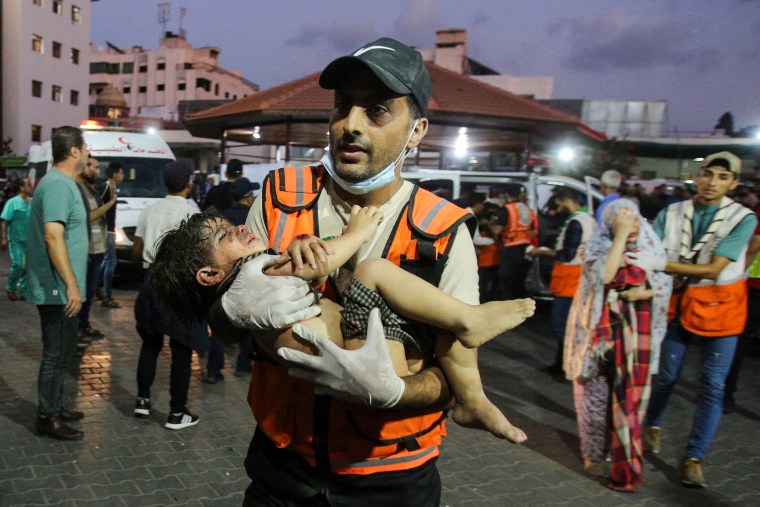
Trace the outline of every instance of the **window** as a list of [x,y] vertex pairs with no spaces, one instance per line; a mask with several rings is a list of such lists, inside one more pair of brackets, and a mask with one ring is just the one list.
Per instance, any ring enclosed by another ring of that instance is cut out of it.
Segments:
[[72,6],[71,11],[71,15],[72,23],[79,23],[81,19],[81,11],[80,7],[76,6]]
[[147,86],[139,86],[138,91],[140,93],[147,93]]
[[125,74],[130,74],[134,72],[134,63],[132,62],[124,62],[122,65],[122,73]]
[[139,69],[139,73],[147,73],[147,68],[148,70],[147,64],[140,64]]
[[206,91],[209,92],[211,88],[211,84],[210,80],[203,78],[197,78],[196,81],[196,88],[201,88]]
[[34,123],[31,127],[31,133],[32,141],[35,142],[41,142],[42,132],[42,127],[39,125],[34,125]]
[[71,48],[70,53],[70,60],[72,64],[78,65],[79,63],[79,50],[75,48]]
[[62,47],[61,43],[53,41],[52,46],[52,56],[55,58],[61,58],[61,53]]
[[54,102],[61,102],[61,94],[62,90],[61,86],[55,85],[53,85],[52,88],[52,97],[51,97]]
[[71,90],[70,93],[70,104],[76,107],[79,103],[79,92],[75,90]]
[[229,99],[230,94],[228,93],[230,92],[225,92],[225,99]]
[[118,63],[109,63],[108,66],[108,73],[111,74],[119,74],[120,64]]
[[108,69],[108,63],[106,62],[91,62],[90,65],[90,73],[93,74],[103,73],[107,73]]
[[177,90],[185,90],[186,88],[186,83],[184,82],[179,82],[177,85]]
[[35,97],[42,97],[42,81],[32,80],[32,96]]
[[41,53],[41,55],[44,51],[43,46],[43,37],[33,34],[32,37],[32,49],[34,52]]
[[41,7],[42,5],[42,0],[32,0],[32,3],[33,5]]
[[165,89],[165,84],[157,84],[157,91],[164,91]]
[[63,10],[63,0],[53,0],[52,7],[54,15],[55,14],[62,14]]
[[218,96],[219,94],[219,85],[217,82],[214,86],[214,92],[215,96]]
[[123,86],[122,91],[124,94],[128,94],[131,93],[131,87],[129,86]]
[[165,63],[163,60],[159,60],[157,63],[157,70],[165,70]]

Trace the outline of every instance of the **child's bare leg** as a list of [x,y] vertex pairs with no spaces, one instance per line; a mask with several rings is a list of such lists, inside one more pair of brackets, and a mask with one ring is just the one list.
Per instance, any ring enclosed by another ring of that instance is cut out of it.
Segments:
[[458,341],[444,336],[438,335],[436,342],[436,356],[442,369],[445,374],[456,400],[452,415],[453,420],[461,426],[482,429],[488,431],[498,438],[506,439],[514,443],[521,443],[527,439],[525,433],[520,429],[512,425],[506,417],[485,395],[477,364],[477,351],[463,347]]
[[469,305],[384,259],[367,259],[359,263],[354,273],[354,277],[367,287],[378,292],[393,310],[405,317],[454,333],[466,348],[476,348],[496,336],[519,325],[535,312],[535,302],[529,298],[510,301],[495,301],[479,305]]

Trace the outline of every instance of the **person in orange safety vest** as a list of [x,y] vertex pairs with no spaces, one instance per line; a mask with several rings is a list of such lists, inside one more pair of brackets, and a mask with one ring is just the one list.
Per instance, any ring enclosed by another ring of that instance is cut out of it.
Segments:
[[536,213],[528,205],[521,201],[522,187],[516,185],[508,187],[505,192],[506,204],[491,229],[496,238],[500,238],[499,279],[502,299],[513,299],[526,297],[525,280],[530,264],[526,257],[526,252],[529,246],[538,247],[538,219]]
[[554,333],[559,344],[554,363],[544,370],[553,375],[559,376],[563,374],[562,368],[564,344],[565,329],[572,301],[579,284],[584,260],[585,245],[594,230],[595,220],[581,203],[585,196],[566,188],[560,188],[553,197],[558,212],[568,215],[559,235],[554,249],[543,247],[531,249],[527,254],[532,257],[542,256],[554,258],[550,289],[553,295],[551,320]]

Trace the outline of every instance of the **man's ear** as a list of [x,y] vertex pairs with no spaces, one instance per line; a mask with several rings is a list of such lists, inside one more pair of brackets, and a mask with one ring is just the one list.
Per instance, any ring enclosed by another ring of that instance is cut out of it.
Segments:
[[428,119],[423,117],[418,120],[414,128],[413,132],[407,145],[408,149],[418,146],[426,134],[428,129]]
[[227,274],[221,269],[206,266],[196,271],[196,281],[202,286],[209,287],[219,285]]

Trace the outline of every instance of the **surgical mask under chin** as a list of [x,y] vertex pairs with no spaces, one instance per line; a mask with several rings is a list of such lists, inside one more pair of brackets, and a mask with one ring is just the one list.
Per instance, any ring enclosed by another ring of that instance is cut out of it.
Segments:
[[[336,172],[329,152],[324,155],[320,161],[335,182],[346,191],[355,195],[361,195],[366,194],[381,188],[391,183],[396,180],[395,171],[396,167],[403,162],[409,152],[405,147],[396,159],[375,175],[368,179],[357,182],[349,182],[340,177]],[[404,145],[406,146],[411,138],[418,122],[416,120]]]

